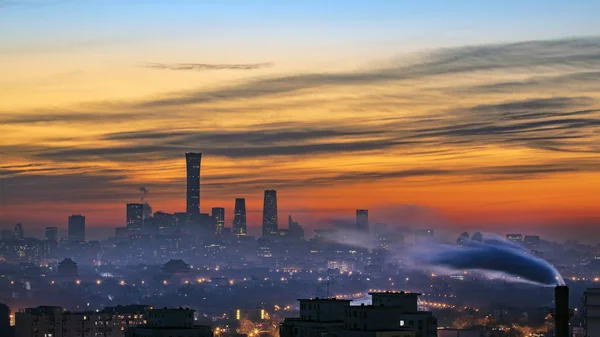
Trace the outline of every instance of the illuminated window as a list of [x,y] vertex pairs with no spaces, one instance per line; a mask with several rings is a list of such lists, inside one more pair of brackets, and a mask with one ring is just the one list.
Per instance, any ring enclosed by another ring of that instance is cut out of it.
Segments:
[[400,325],[401,327],[405,325],[405,321],[404,320],[400,320]]

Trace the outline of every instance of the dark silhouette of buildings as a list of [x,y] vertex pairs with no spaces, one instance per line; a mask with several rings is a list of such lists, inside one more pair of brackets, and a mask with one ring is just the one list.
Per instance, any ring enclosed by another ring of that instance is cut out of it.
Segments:
[[214,207],[216,208],[212,208],[212,217],[214,218],[215,222],[215,233],[220,236],[223,232],[225,221],[225,209],[221,207]]
[[77,242],[81,243],[85,242],[85,216],[79,215],[73,215],[68,217],[68,242]]
[[140,203],[128,203],[126,206],[126,226],[130,234],[138,233],[142,231],[143,225],[144,204]]
[[45,230],[45,240],[47,241],[58,242],[58,228],[56,227],[46,227]]
[[24,237],[24,232],[22,224],[18,223],[17,223],[14,228],[13,233],[13,238],[16,240],[22,240]]
[[523,243],[523,236],[522,234],[512,233],[510,234],[506,234],[506,239],[509,241],[520,244]]
[[263,216],[262,231],[262,236],[274,236],[278,235],[278,222],[277,199],[276,190],[265,190],[264,193]]
[[150,310],[147,313],[147,325],[134,327],[127,329],[126,336],[129,337],[169,337],[173,336],[198,337],[213,337],[212,327],[208,326],[204,326],[194,325],[194,310],[190,309],[169,309],[165,308]]
[[202,153],[186,153],[187,182],[187,188],[186,211],[188,221],[196,221],[200,213],[200,170]]
[[180,259],[172,259],[164,265],[162,269],[165,274],[178,274],[189,273],[190,271],[190,266]]
[[305,234],[304,229],[300,226],[298,222],[293,221],[292,217],[293,216],[289,215],[288,220],[288,236],[292,238],[299,239],[303,239]]
[[78,274],[78,269],[77,264],[73,260],[69,258],[66,258],[58,264],[58,276],[68,278],[72,277],[76,277]]
[[358,231],[369,232],[369,227],[368,210],[364,209],[360,209],[356,210],[356,228]]
[[399,292],[383,292],[379,293],[370,293],[373,305],[350,306],[350,300],[328,299],[300,299],[300,318],[287,318],[280,326],[280,337],[304,336],[308,337],[329,336],[347,337],[406,336],[437,337],[437,321],[431,312],[419,311],[417,301],[419,294]]
[[244,198],[236,198],[235,201],[234,214],[233,227],[233,231],[234,235],[246,235],[247,226],[246,217],[246,207]]
[[0,336],[9,336],[7,337],[13,336],[13,333],[12,328],[10,325],[10,308],[6,305],[2,303],[0,303]]

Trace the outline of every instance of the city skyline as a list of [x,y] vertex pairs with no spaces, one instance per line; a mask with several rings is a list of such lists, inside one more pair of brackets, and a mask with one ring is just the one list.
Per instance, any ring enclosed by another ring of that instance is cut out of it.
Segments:
[[[404,3],[355,1],[351,3],[311,1],[273,5],[262,1],[236,2],[236,6],[188,2],[107,4],[97,1],[0,1],[1,74],[0,91],[0,152],[0,227],[8,229],[19,223],[43,236],[44,227],[66,228],[69,214],[85,214],[88,235],[123,227],[123,205],[139,201],[140,187],[147,191],[146,200],[156,212],[186,212],[186,176],[181,157],[186,152],[203,152],[201,196],[198,190],[198,212],[209,213],[213,207],[225,207],[227,227],[232,223],[234,198],[245,197],[248,230],[260,232],[264,189],[279,190],[278,210],[281,216],[291,215],[306,229],[322,228],[336,221],[354,222],[355,209],[369,209],[369,223],[386,223],[393,227],[423,227],[452,232],[475,231],[508,232],[596,240],[600,199],[596,186],[600,184],[599,114],[600,24],[593,14],[600,11],[600,4],[588,1],[510,1],[496,4],[473,1]],[[63,12],[73,13],[64,21]]]

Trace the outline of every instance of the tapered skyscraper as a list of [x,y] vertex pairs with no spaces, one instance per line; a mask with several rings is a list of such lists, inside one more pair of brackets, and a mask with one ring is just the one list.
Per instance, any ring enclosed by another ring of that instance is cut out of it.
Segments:
[[186,209],[187,219],[189,220],[198,219],[200,212],[200,179],[201,153],[186,153],[187,181],[187,190]]
[[278,235],[278,220],[277,201],[276,190],[265,190],[264,193],[263,219],[262,228],[262,235],[267,236]]
[[244,198],[236,198],[235,201],[234,215],[233,226],[233,233],[236,235],[246,235],[246,207]]

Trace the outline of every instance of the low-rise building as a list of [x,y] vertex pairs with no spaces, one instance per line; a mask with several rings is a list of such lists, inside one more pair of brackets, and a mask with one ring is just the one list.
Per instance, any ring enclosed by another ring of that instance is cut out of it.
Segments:
[[194,325],[194,310],[190,309],[169,309],[166,308],[162,309],[148,310],[148,321],[146,325],[131,328],[127,330],[126,337],[169,337],[173,336],[182,337],[213,337],[212,327],[208,326],[202,326]]
[[419,294],[400,292],[385,292],[381,293],[369,293],[372,297],[372,305],[351,306],[349,300],[325,299],[300,299],[300,318],[286,319],[280,326],[280,337],[321,337],[325,336],[350,337],[433,337],[437,336],[437,321],[431,312],[419,311],[417,302]]

